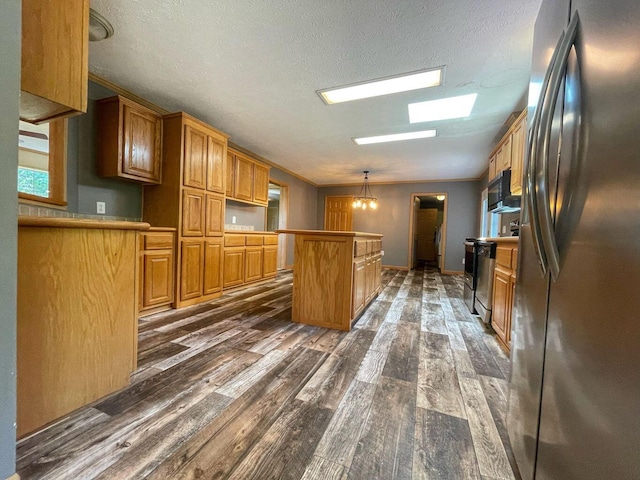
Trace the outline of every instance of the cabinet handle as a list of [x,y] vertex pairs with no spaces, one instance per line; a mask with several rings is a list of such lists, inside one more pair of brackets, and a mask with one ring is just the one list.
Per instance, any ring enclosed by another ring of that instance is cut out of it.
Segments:
[[540,147],[540,161],[536,162],[535,181],[540,193],[540,202],[538,206],[538,216],[540,223],[543,246],[547,257],[547,265],[554,283],[557,279],[560,271],[558,246],[556,239],[551,207],[549,187],[549,153],[551,132],[555,108],[558,98],[559,92],[563,82],[570,52],[575,40],[579,23],[579,16],[575,11],[565,34],[557,50],[557,58],[550,77],[549,86],[550,95],[545,97],[540,122],[540,131],[542,135],[538,140]]

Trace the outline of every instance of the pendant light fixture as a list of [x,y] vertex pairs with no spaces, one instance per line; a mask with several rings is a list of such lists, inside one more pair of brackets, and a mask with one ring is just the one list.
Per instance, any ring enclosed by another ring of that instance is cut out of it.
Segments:
[[363,171],[364,175],[364,179],[363,184],[358,195],[354,199],[353,208],[360,208],[365,211],[367,208],[376,209],[377,207],[377,198],[373,197],[369,186],[369,182],[368,175],[369,171]]

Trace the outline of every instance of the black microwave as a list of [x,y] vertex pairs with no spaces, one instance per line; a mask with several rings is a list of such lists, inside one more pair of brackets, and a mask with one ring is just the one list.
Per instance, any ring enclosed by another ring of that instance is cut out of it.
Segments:
[[488,211],[492,213],[511,213],[520,211],[521,197],[518,195],[512,195],[510,190],[511,176],[511,170],[503,170],[494,179],[489,182],[488,189]]

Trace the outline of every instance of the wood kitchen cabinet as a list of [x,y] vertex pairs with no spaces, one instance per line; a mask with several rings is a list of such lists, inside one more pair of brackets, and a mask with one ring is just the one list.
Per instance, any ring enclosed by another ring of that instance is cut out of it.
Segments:
[[511,331],[511,324],[516,276],[517,258],[518,246],[511,240],[506,240],[503,242],[498,241],[498,245],[496,249],[496,266],[494,271],[492,304],[491,325],[501,343],[510,351]]
[[140,311],[146,314],[163,310],[170,308],[174,298],[174,280],[175,274],[174,270],[175,258],[175,229],[169,228],[152,228],[140,234],[140,256],[141,260],[140,271]]
[[525,109],[514,121],[507,132],[496,146],[492,152],[489,159],[489,181],[496,177],[501,171],[511,169],[511,192],[517,194],[521,194],[522,173],[526,136],[526,120],[527,110]]
[[225,163],[227,143],[227,135],[183,112],[163,116],[163,177],[161,185],[144,186],[143,209],[143,218],[154,226],[173,227],[179,232],[176,264],[175,303],[178,308],[210,300],[221,295],[223,280],[223,268],[224,193],[226,186]]
[[162,120],[159,114],[122,96],[115,96],[96,102],[98,128],[97,133],[97,149],[98,175],[102,177],[117,177],[127,180],[150,184],[157,184],[161,182],[161,160]]
[[40,0],[22,0],[22,55],[21,76],[20,119],[33,123],[41,123],[57,118],[83,113],[87,111],[89,27],[89,0],[44,1]]
[[264,206],[268,205],[268,188],[270,167],[263,164],[242,153],[229,149],[227,156],[227,184],[226,193],[227,197],[241,202]]
[[277,253],[278,235],[271,232],[258,232],[253,231],[238,233],[225,233],[224,238],[224,276],[223,288],[228,289],[275,277],[277,272]]

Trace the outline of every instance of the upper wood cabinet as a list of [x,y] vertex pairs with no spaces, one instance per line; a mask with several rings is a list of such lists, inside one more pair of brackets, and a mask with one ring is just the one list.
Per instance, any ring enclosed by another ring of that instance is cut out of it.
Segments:
[[101,100],[96,103],[98,127],[97,149],[98,175],[104,177],[116,177],[151,184],[161,183],[161,154],[162,122],[161,118],[157,113],[122,96],[115,96]]
[[522,168],[524,156],[526,129],[526,120],[527,110],[525,109],[517,118],[495,148],[490,157],[489,162],[489,182],[504,170],[511,169],[511,192],[517,194],[521,194],[522,172]]
[[22,63],[21,78],[20,119],[34,123],[42,123],[52,119],[87,112],[88,64],[89,0],[44,1],[40,0],[22,0]]
[[523,113],[516,123],[511,134],[512,144],[511,169],[511,182],[510,189],[512,194],[521,194],[522,190],[523,170],[527,129],[526,120],[526,113]]
[[209,136],[208,138],[207,159],[207,190],[224,194],[225,192],[225,182],[226,180],[224,171],[226,151],[226,144]]
[[228,198],[248,203],[265,206],[268,204],[268,190],[270,167],[267,166],[239,152],[233,151],[229,148],[227,158],[227,164],[226,168],[227,184],[226,194]]
[[207,134],[188,125],[186,125],[184,135],[184,171],[183,182],[184,186],[196,188],[205,189],[206,185],[207,151],[208,145]]

